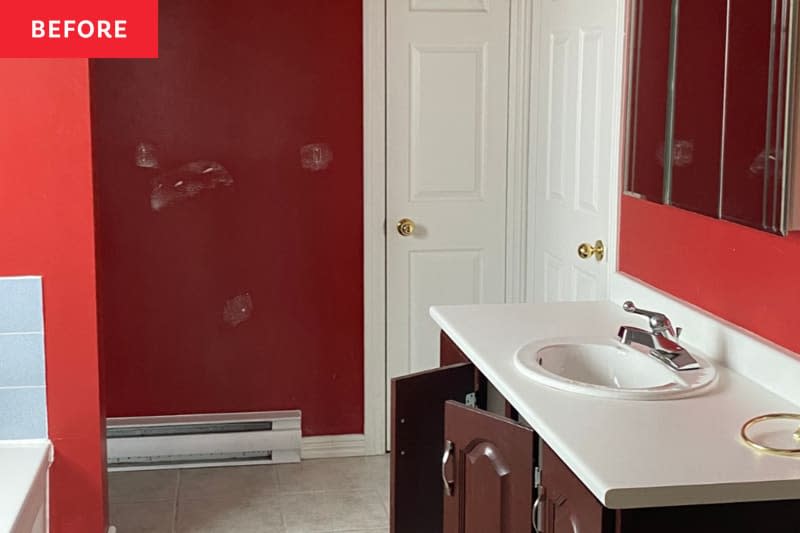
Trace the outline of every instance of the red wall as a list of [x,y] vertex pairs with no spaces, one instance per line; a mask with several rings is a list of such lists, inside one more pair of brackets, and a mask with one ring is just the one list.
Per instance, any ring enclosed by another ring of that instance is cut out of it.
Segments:
[[[91,62],[94,159],[97,196],[102,352],[108,369],[108,416],[127,416],[301,408],[305,435],[361,433],[363,429],[362,150],[361,0],[271,2],[244,0],[234,3],[172,0],[160,2],[160,59]],[[151,179],[159,172],[134,166],[135,146],[143,140],[155,144],[164,170],[198,159],[217,160],[229,170],[235,182],[155,213],[150,206]],[[221,317],[226,299],[247,292],[253,297],[253,317],[236,327],[228,326]],[[300,146],[321,142],[331,145],[334,159],[327,170],[312,172],[301,167]]]
[[623,196],[621,205],[619,266],[620,270],[800,354],[800,338],[798,334],[797,308],[800,298],[797,265],[800,261],[800,233],[794,233],[787,237],[781,237],[726,221],[717,220],[680,209]]
[[91,174],[88,73],[86,60],[6,60],[0,60],[0,217],[3,229],[0,233],[0,275],[43,275],[49,435],[55,446],[55,460],[50,473],[51,532],[56,533],[92,533],[102,531],[105,525],[104,448],[104,415],[100,400],[96,318],[95,263]]

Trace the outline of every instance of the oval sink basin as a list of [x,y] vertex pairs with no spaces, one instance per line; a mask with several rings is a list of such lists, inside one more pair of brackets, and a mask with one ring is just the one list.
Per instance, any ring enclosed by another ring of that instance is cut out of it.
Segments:
[[578,393],[612,398],[646,400],[673,399],[697,394],[712,385],[716,379],[716,370],[708,361],[692,354],[701,367],[695,370],[676,371],[649,354],[649,349],[629,346],[614,339],[569,338],[565,339],[552,339],[527,345],[518,350],[515,356],[515,363],[521,371],[538,382],[555,388]]

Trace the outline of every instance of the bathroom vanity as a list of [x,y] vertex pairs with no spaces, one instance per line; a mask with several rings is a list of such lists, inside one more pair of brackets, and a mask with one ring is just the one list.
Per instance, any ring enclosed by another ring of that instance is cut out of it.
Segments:
[[[751,417],[768,412],[797,412],[798,406],[715,362],[716,382],[686,397],[648,401],[596,396],[558,389],[535,381],[521,369],[515,355],[523,347],[550,339],[587,337],[614,339],[620,326],[642,324],[619,306],[608,302],[552,304],[450,306],[434,307],[430,313],[441,329],[441,368],[395,379],[392,388],[392,457],[391,532],[400,533],[577,532],[581,533],[742,532],[800,531],[800,461],[792,458],[761,455],[744,445],[738,437],[741,425]],[[504,416],[486,411],[490,382],[507,403]]]

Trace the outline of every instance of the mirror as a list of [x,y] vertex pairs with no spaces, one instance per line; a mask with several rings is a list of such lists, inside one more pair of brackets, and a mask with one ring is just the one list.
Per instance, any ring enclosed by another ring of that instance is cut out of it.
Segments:
[[793,82],[791,66],[795,60],[791,41],[795,2],[788,0],[632,0],[630,16],[625,154],[625,193],[783,235],[792,228],[789,214],[791,162]]

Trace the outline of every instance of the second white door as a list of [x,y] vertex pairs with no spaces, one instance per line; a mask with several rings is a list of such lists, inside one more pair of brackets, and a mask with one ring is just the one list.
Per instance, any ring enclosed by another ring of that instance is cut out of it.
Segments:
[[[620,103],[621,99],[622,33],[620,11],[625,3],[621,0],[538,0],[534,49],[538,52],[538,60],[533,69],[534,111],[531,127],[532,157],[530,186],[529,269],[532,275],[528,298],[532,303],[606,299],[611,254],[616,253],[608,247],[612,230],[611,217],[612,195],[618,195]],[[583,258],[577,253],[580,243],[593,247],[599,240],[605,247],[602,259],[596,254]]]
[[[441,304],[501,303],[505,296],[505,247],[509,0],[390,0],[387,9],[387,378],[437,367],[439,330],[429,316],[429,306]],[[414,224],[398,228],[401,219],[409,219]]]

